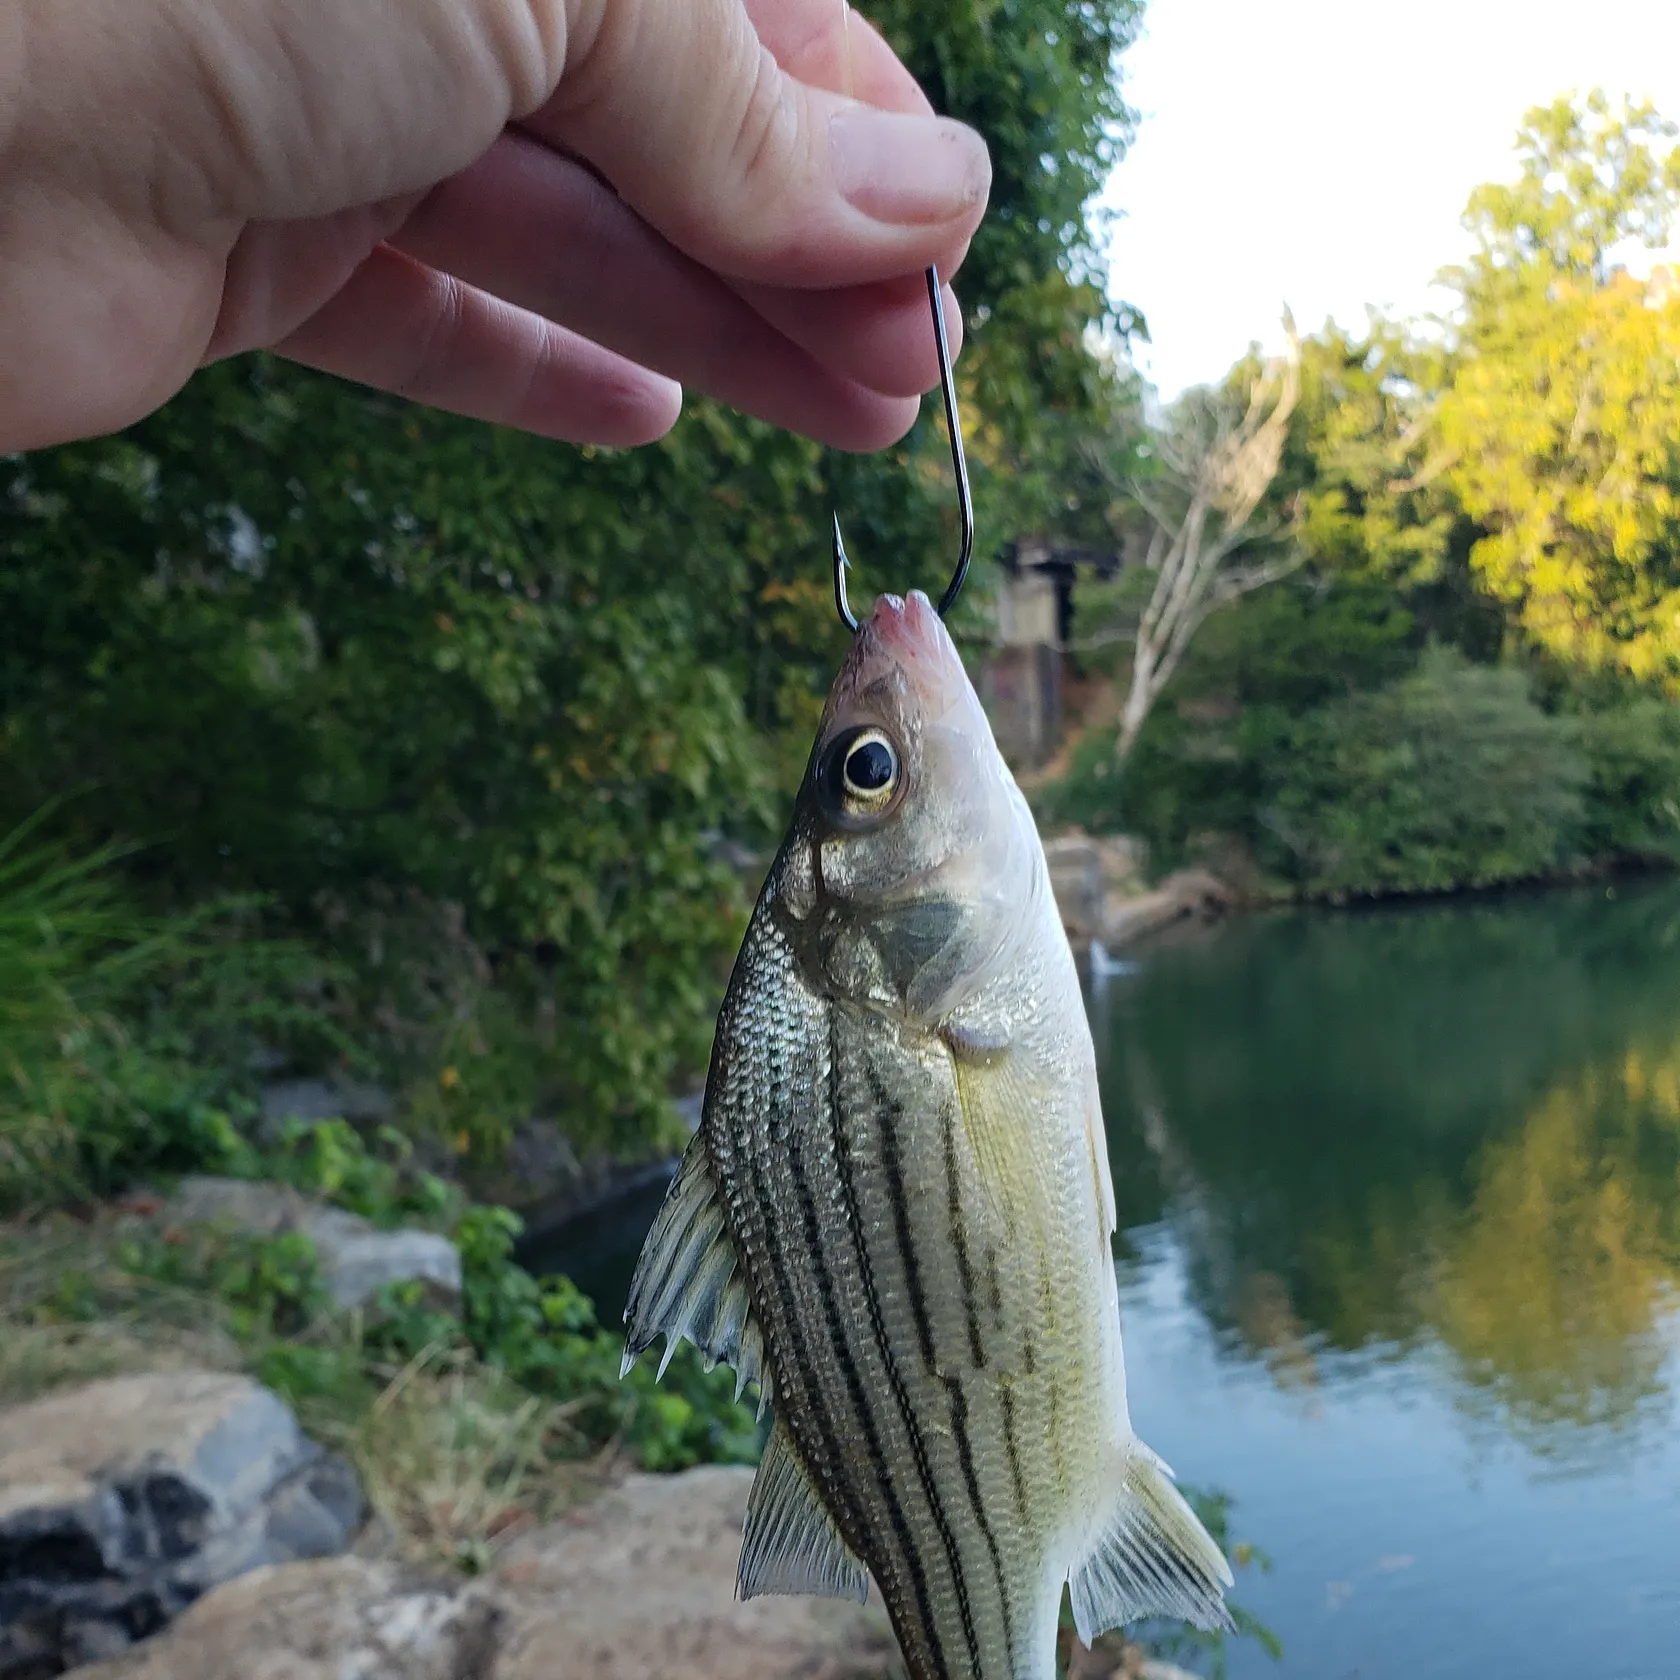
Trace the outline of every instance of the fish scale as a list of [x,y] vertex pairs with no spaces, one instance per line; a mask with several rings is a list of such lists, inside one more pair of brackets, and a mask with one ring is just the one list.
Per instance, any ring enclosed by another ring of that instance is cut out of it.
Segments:
[[[701,1127],[646,1244],[627,1309],[626,1365],[657,1338],[689,1340],[763,1385],[776,1419],[749,1505],[737,1590],[862,1596],[875,1576],[914,1680],[1050,1680],[1064,1584],[1082,1637],[1147,1613],[1224,1626],[1225,1561],[1129,1424],[1111,1239],[1114,1216],[1090,1035],[1035,829],[948,637],[924,599],[878,601],[834,687],[790,830],[757,904],[720,1014]],[[865,786],[845,779],[858,742],[867,747]]]

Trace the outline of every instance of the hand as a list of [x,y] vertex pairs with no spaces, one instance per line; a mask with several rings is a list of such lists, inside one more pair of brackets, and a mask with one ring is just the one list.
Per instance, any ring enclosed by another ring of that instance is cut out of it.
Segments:
[[[624,446],[654,440],[676,421],[683,384],[844,449],[875,449],[903,434],[938,375],[920,271],[932,260],[953,273],[983,212],[990,167],[978,136],[931,113],[916,84],[873,29],[833,0],[15,0],[0,9],[0,452],[117,430],[161,405],[204,362],[259,347],[438,407],[564,439]],[[946,294],[947,327],[956,342],[961,317]]]

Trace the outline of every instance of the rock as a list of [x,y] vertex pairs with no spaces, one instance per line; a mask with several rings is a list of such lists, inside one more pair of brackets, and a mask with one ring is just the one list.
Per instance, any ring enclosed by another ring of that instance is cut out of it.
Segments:
[[396,1564],[344,1557],[257,1571],[217,1590],[193,1606],[164,1634],[118,1660],[81,1670],[77,1680],[500,1680],[497,1653],[506,1617],[490,1592],[423,1577]]
[[1069,834],[1044,840],[1043,847],[1053,892],[1065,928],[1071,940],[1088,939],[1095,935],[1100,924],[1103,889],[1098,850],[1095,841],[1083,834]]
[[647,1675],[683,1676],[686,1680],[844,1680],[885,1674],[897,1665],[896,1646],[875,1590],[866,1606],[828,1599],[768,1597],[741,1604],[734,1600],[735,1573],[751,1470],[709,1467],[674,1476],[633,1476],[599,1500],[512,1543],[501,1559],[495,1580],[509,1618],[494,1673],[496,1680],[646,1680]]
[[391,1562],[349,1557],[258,1571],[207,1595],[159,1638],[117,1660],[85,1671],[79,1680],[647,1680],[650,1675],[699,1680],[860,1680],[897,1670],[896,1647],[876,1595],[868,1606],[802,1598],[763,1598],[744,1605],[734,1602],[734,1574],[751,1470],[707,1468],[675,1476],[634,1476],[592,1504],[511,1544],[490,1578],[468,1585],[427,1580]]
[[336,1305],[345,1310],[365,1303],[385,1282],[425,1280],[454,1295],[461,1291],[460,1254],[445,1236],[416,1229],[383,1231],[356,1215],[318,1203],[283,1185],[201,1175],[185,1177],[164,1212],[171,1223],[218,1225],[263,1236],[296,1230],[308,1236],[315,1245],[324,1282]]
[[1103,926],[1111,905],[1140,895],[1146,891],[1147,846],[1130,835],[1094,837],[1075,831],[1045,840],[1044,849],[1053,891],[1067,934],[1075,943],[1103,937]]
[[1233,906],[1237,896],[1227,885],[1203,869],[1189,869],[1166,877],[1155,890],[1137,897],[1106,899],[1096,936],[1110,952],[1173,923],[1194,916],[1213,918]]
[[382,1124],[391,1120],[395,1108],[390,1093],[376,1084],[345,1080],[306,1078],[270,1083],[259,1092],[261,1118],[270,1133],[286,1120],[314,1121],[339,1118],[354,1122]]
[[0,1680],[18,1680],[112,1654],[162,1627],[210,1588],[267,1564],[331,1554],[346,1546],[361,1517],[361,1494],[352,1468],[305,1438],[288,1408],[271,1392],[241,1375],[189,1371],[110,1379],[0,1411]]

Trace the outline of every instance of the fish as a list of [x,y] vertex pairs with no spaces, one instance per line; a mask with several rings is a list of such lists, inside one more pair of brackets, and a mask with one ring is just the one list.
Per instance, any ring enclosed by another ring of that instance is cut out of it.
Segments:
[[738,1396],[755,1383],[773,1421],[747,1503],[736,1595],[810,1594],[862,1601],[874,1577],[912,1680],[1052,1680],[1064,1583],[1080,1640],[1147,1615],[1227,1628],[1228,1562],[1129,1419],[1114,1250],[1116,1213],[1090,1030],[1036,827],[948,631],[924,594],[877,598],[833,683],[786,835],[754,908],[719,1014],[701,1118],[638,1260],[626,1310],[625,1371],[663,1335],[660,1375],[682,1339],[736,1371]]

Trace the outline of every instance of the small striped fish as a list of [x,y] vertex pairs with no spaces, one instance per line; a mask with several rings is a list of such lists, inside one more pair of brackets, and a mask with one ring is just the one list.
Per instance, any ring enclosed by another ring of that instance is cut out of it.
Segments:
[[912,1680],[1051,1680],[1064,1582],[1081,1639],[1147,1614],[1226,1626],[1227,1562],[1129,1424],[1111,1236],[1116,1222],[1091,1039],[1036,831],[947,632],[923,595],[878,600],[834,685],[788,835],[759,900],[720,1014],[702,1121],[642,1252],[627,1311],[626,1367],[663,1334],[666,1360],[684,1336],[773,1404],[774,1426],[750,1496],[737,1593],[809,1593],[863,1599],[870,1573],[880,1585]]

